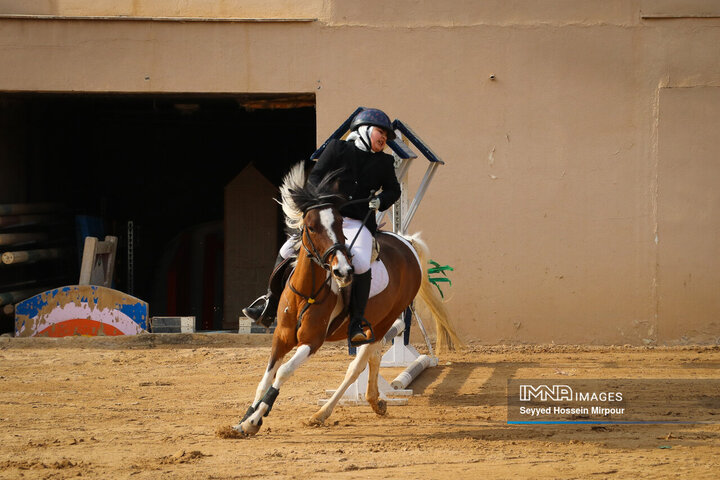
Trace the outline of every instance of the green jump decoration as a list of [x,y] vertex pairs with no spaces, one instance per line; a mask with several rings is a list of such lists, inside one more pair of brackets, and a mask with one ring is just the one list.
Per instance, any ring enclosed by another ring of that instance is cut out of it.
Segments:
[[[438,284],[442,282],[447,282],[451,287],[452,283],[451,281],[447,276],[447,271],[454,271],[454,269],[448,265],[442,266],[438,263],[432,260],[429,260],[429,264],[434,266],[428,269],[428,279],[438,290],[442,298],[444,299],[444,294],[439,285]],[[441,274],[442,276],[438,275]]]

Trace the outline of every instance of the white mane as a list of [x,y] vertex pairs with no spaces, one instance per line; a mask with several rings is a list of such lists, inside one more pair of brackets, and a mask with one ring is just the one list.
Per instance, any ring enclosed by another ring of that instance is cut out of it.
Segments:
[[304,162],[301,161],[294,165],[284,178],[280,188],[282,209],[285,215],[285,223],[289,230],[300,230],[303,222],[303,213],[298,207],[292,198],[292,192],[296,192],[300,190],[304,187],[306,180]]

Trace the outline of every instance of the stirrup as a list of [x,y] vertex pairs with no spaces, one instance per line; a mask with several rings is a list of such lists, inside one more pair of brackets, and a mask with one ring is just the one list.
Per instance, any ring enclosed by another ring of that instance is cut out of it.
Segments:
[[[268,309],[270,302],[269,295],[262,295],[255,300],[247,307],[243,308],[242,312],[246,317],[251,318],[254,322],[263,326],[268,329],[271,324],[273,320],[271,317],[270,322],[267,322],[268,318],[267,318]],[[250,314],[250,310],[257,307],[262,305],[263,308],[257,318]]]
[[362,345],[371,343],[375,342],[374,332],[370,323],[364,318],[362,318],[359,325],[365,335],[364,329],[368,328],[370,332],[370,336],[365,338],[366,339],[354,341],[348,336],[348,340],[349,346],[353,347],[357,347]]

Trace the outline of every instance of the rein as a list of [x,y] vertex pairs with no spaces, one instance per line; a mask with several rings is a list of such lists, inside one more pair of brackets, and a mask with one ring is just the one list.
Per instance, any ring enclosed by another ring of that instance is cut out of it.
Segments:
[[[327,272],[330,272],[330,266],[328,262],[328,258],[337,251],[343,251],[349,258],[349,248],[343,243],[337,242],[331,246],[321,255],[317,248],[313,242],[309,232],[304,226],[301,232],[301,244],[310,259],[321,267]],[[333,275],[327,275],[325,281],[324,280],[316,290],[316,280],[315,269],[311,269],[312,280],[311,295],[306,295],[300,292],[294,287],[289,279],[287,284],[291,291],[306,301],[298,316],[298,328],[299,328],[303,315],[311,305],[322,302],[318,302],[318,297],[329,283]],[[335,206],[331,203],[323,203],[307,208],[303,216],[309,211],[315,209]],[[310,247],[306,244],[306,239]]]
[[[328,258],[337,251],[341,251],[351,258],[350,252],[358,237],[361,230],[360,228],[349,245],[338,242],[332,245],[321,255],[312,240],[309,231],[303,226],[301,232],[301,244],[310,259],[329,273],[331,268],[328,262]],[[287,284],[291,291],[306,301],[298,316],[297,327],[299,328],[304,314],[310,306],[316,303],[322,303],[317,301],[319,296],[332,278],[331,274],[327,275],[325,281],[321,283],[317,290],[315,288],[316,280],[315,269],[311,269],[312,279],[311,295],[306,295],[301,293],[291,283],[292,276],[288,279]],[[303,218],[311,210],[328,207],[334,207],[337,205],[327,202],[308,207],[303,213]],[[343,206],[355,203],[366,202],[373,198],[374,190],[368,199],[362,199],[346,202]],[[374,210],[370,209],[362,222],[363,226]],[[306,244],[306,238],[310,248]]]
[[[332,254],[340,250],[344,252],[349,258],[349,248],[343,243],[338,242],[329,247],[324,254],[320,255],[309,234],[305,235],[306,230],[303,226],[301,234],[301,244],[304,249],[310,258],[325,270],[330,272],[330,266],[327,261]],[[305,236],[310,245],[311,249],[305,244]]]

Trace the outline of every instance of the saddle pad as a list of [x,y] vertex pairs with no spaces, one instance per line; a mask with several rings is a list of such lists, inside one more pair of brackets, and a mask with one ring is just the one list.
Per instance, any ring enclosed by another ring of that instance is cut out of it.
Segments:
[[384,264],[381,260],[371,263],[371,284],[369,298],[377,295],[383,291],[387,286],[389,282],[389,277],[388,272]]

